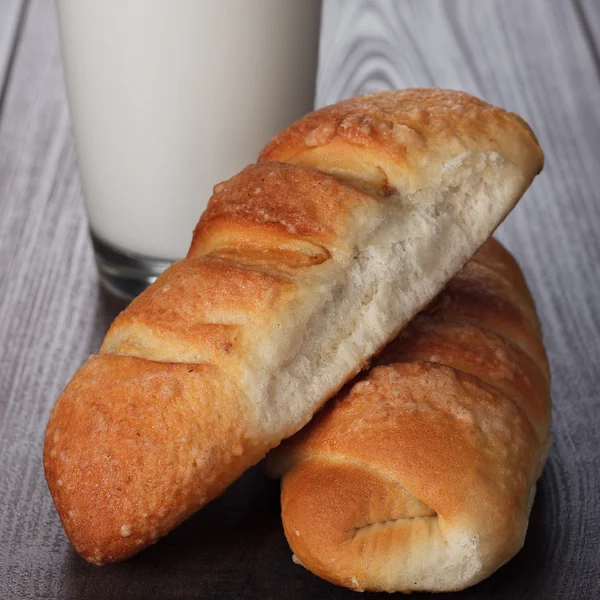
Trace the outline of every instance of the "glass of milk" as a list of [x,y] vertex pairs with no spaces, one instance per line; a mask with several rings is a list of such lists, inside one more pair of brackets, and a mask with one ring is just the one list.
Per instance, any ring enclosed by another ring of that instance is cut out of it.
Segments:
[[275,133],[313,108],[319,36],[320,0],[57,0],[66,82],[83,191],[101,280],[112,292],[130,299],[137,294],[173,261],[186,255],[194,228],[209,199],[213,186],[255,161],[259,150]]

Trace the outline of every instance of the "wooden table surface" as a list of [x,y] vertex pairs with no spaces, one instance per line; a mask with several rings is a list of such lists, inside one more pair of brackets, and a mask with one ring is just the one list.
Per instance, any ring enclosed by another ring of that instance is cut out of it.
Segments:
[[[485,583],[452,598],[600,599],[600,0],[329,0],[324,7],[318,99],[319,106],[359,93],[382,89],[432,85],[463,89],[522,114],[535,129],[547,158],[545,170],[498,233],[521,262],[538,304],[552,369],[554,447],[539,487],[524,550]],[[45,425],[56,396],[88,354],[96,351],[108,325],[122,305],[99,289],[80,191],[62,76],[53,1],[49,0],[0,0],[0,598],[122,599],[127,598],[354,598],[354,593],[328,585],[292,563],[278,517],[278,485],[264,480],[259,468],[251,470],[223,496],[147,552],[121,565],[99,568],[88,565],[70,550],[45,484],[40,456]]]

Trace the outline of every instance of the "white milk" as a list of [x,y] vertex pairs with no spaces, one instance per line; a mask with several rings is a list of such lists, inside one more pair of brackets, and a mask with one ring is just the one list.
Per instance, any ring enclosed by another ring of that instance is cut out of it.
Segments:
[[321,0],[57,0],[69,100],[84,194],[91,228],[97,237],[119,249],[151,257],[175,259],[186,255],[192,232],[211,194],[214,184],[231,176],[256,158],[260,148],[279,130],[313,108]]

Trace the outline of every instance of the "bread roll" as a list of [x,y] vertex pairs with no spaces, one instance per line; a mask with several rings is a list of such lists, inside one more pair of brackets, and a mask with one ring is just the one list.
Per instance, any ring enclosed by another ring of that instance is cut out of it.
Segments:
[[[97,565],[127,558],[162,536],[214,497],[272,448],[306,424],[316,410],[348,380],[424,306],[479,247],[510,210],[542,166],[543,155],[530,129],[513,115],[458,92],[411,91],[376,94],[315,112],[274,139],[256,164],[218,186],[197,227],[188,256],[170,267],[114,321],[100,350],[74,376],[58,400],[48,424],[44,454],[45,476],[65,529],[76,550]],[[332,114],[339,127],[332,131]]]
[[510,254],[491,238],[430,306],[374,360],[374,368],[337,396],[307,427],[270,454],[266,463],[272,476],[283,476],[281,493],[282,515],[285,533],[298,562],[326,580],[358,590],[454,592],[479,582],[509,560],[522,547],[534,494],[550,445],[549,372],[534,305],[519,268]]

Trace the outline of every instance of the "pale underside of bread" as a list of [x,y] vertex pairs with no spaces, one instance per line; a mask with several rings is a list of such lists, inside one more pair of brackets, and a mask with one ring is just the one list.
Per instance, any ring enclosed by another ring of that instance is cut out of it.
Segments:
[[[478,583],[511,558],[523,544],[536,481],[542,471],[549,447],[550,405],[546,362],[539,363],[510,338],[510,323],[525,301],[524,318],[541,335],[530,295],[513,258],[491,239],[423,314],[414,319],[410,326],[375,359],[375,367],[331,401],[312,423],[269,455],[266,464],[271,476],[282,476],[282,516],[285,532],[297,561],[325,579],[354,589],[396,591],[454,591]],[[461,310],[445,299],[462,288]],[[496,302],[478,302],[491,289]],[[470,270],[477,263],[476,276]]]
[[[115,320],[101,348],[101,354],[75,375],[54,409],[46,437],[45,464],[48,483],[69,537],[84,558],[99,564],[126,558],[161,536],[216,495],[271,448],[306,424],[318,408],[355,374],[441,289],[500,223],[542,166],[541,152],[531,132],[509,114],[459,93],[417,92],[424,109],[410,118],[429,149],[423,153],[423,142],[409,137],[392,148],[375,134],[368,144],[340,147],[340,153],[359,161],[362,155],[411,179],[410,187],[380,190],[351,178],[318,172],[319,165],[301,166],[268,161],[252,166],[218,187],[196,229],[188,257],[172,266]],[[148,387],[156,370],[156,385],[174,390],[171,398],[154,411],[158,395],[146,386],[144,412],[127,402],[119,361],[138,359]],[[196,383],[200,404],[215,412],[215,434],[194,435],[198,413],[178,408],[179,380],[196,365],[203,367]],[[154,441],[146,445],[121,442],[120,437],[96,427],[99,411],[106,422],[119,423],[133,436]],[[183,442],[178,451],[185,458],[180,465],[173,458],[164,470],[162,457],[171,453],[174,435]],[[221,440],[233,413],[239,415],[234,433],[225,435],[231,448],[244,447],[242,454],[225,449]],[[164,412],[178,417],[159,437],[155,421]],[[163,383],[164,364],[185,366],[181,373],[170,372]],[[167,480],[173,484],[173,493],[156,500]],[[216,391],[206,403],[201,400],[204,387]],[[213,457],[210,461],[189,461],[197,453]],[[400,108],[409,94],[390,97]],[[113,462],[114,470],[106,470],[99,456]],[[85,442],[90,429],[96,432],[94,445]],[[88,482],[81,493],[73,481]],[[135,465],[142,462],[150,466],[140,472]],[[74,417],[70,406],[80,403]],[[104,368],[102,381],[95,372]]]

